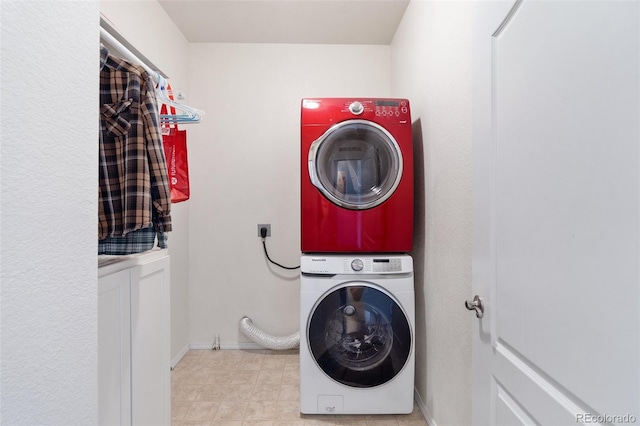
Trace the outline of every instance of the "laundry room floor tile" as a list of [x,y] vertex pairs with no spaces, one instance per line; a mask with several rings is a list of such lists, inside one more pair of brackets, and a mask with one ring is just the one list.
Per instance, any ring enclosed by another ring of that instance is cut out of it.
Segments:
[[428,426],[415,403],[413,413],[405,415],[340,415],[336,416],[314,415],[304,415],[299,412],[299,357],[297,351],[241,350],[190,350],[172,371],[172,426],[179,426],[321,426]]

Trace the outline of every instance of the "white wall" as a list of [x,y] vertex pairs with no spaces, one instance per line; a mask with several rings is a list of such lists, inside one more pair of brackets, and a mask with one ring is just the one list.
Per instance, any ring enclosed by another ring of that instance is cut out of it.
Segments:
[[1,329],[0,352],[0,424],[95,424],[97,420],[97,273],[96,247],[98,132],[98,3],[91,1],[5,1],[0,2],[1,26],[1,107],[0,253]]
[[471,72],[471,37],[473,2],[452,2],[412,0],[391,45],[391,95],[410,98],[417,146],[416,173],[416,234],[414,254],[416,269],[416,309],[417,313],[416,388],[433,425],[458,425],[471,423],[471,333],[472,315],[463,308],[463,300],[471,298],[472,225],[471,159],[472,155],[471,132],[472,107]]
[[299,271],[287,272],[267,264],[257,232],[257,223],[271,223],[272,235],[266,242],[272,258],[286,265],[298,265],[300,253],[300,99],[305,97],[356,96],[388,96],[390,83],[389,46],[361,46],[262,44],[190,44],[189,82],[195,89],[191,101],[206,111],[205,120],[190,133],[190,161],[193,196],[190,213],[190,257],[191,261],[190,314],[191,343],[211,342],[218,333],[223,347],[234,347],[249,340],[238,333],[238,321],[247,314],[257,326],[272,334],[281,335],[297,332],[299,325]]
[[[187,96],[190,94],[187,79],[187,41],[159,4],[155,1],[127,1],[101,0],[100,11],[130,43],[167,75],[173,88],[183,91]],[[169,235],[169,251],[171,258],[171,356],[174,360],[189,345],[188,302],[189,261],[188,223],[190,201],[172,205],[172,220],[173,230]],[[190,105],[191,100],[188,98],[180,102]],[[184,125],[189,137],[191,126]]]

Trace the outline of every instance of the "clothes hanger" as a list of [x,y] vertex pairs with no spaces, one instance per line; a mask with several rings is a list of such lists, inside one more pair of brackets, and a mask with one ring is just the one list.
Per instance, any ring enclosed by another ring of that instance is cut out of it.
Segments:
[[181,112],[181,114],[161,114],[160,117],[161,122],[172,124],[183,123],[195,123],[200,122],[204,113],[203,111],[181,104],[170,98],[171,93],[169,92],[168,85],[164,79],[159,75],[159,80],[157,93],[159,102],[160,102],[173,109]]
[[181,104],[170,98],[172,94],[169,90],[167,81],[159,74],[157,72],[155,76],[158,82],[156,89],[156,95],[159,102],[169,107],[171,107],[183,113],[179,114],[160,114],[160,122],[171,124],[186,123],[197,123],[201,121],[204,111]]

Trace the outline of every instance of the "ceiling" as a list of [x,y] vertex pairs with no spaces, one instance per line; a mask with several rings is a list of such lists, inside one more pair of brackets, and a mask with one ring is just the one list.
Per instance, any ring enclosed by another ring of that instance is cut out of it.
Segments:
[[310,44],[390,44],[410,0],[213,0],[158,0],[161,5],[190,43],[287,43]]

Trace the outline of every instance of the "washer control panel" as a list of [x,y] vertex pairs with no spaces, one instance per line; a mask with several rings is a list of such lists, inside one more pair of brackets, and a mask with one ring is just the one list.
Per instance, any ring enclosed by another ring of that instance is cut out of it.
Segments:
[[344,274],[356,275],[365,274],[393,274],[413,272],[413,262],[411,257],[407,255],[396,254],[384,255],[367,255],[353,254],[351,255],[303,255],[301,258],[301,272],[304,273],[327,275]]
[[377,274],[384,273],[398,273],[407,272],[406,268],[407,266],[403,264],[403,257],[394,256],[388,257],[377,256],[375,257],[366,257],[362,257],[348,258],[344,259],[342,272],[353,273],[373,273]]
[[376,273],[395,272],[402,272],[402,262],[400,258],[357,258],[352,260],[350,265],[352,270],[359,273],[360,271]]

